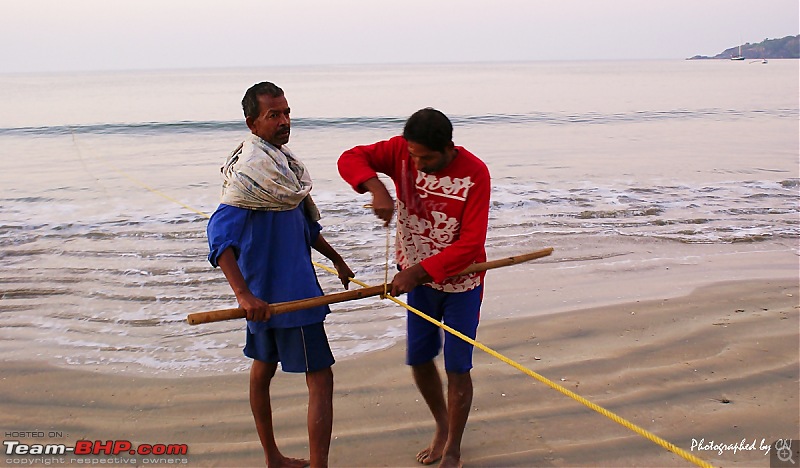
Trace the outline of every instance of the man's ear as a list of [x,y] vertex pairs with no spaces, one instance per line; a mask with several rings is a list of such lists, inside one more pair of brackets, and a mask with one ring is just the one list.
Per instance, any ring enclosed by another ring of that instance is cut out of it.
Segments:
[[252,117],[246,117],[245,121],[249,129],[252,131],[254,130],[254,123],[255,119]]

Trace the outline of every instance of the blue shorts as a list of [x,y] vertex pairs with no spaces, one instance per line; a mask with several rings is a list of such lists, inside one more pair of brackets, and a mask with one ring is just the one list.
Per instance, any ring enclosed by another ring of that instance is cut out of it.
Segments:
[[[448,333],[409,310],[407,316],[407,352],[406,363],[412,366],[425,363],[435,358],[442,348],[442,333],[444,333],[444,357],[446,372],[461,373],[468,372],[472,367],[473,346],[460,338]],[[482,299],[483,285],[463,293],[449,293],[436,290],[426,286],[419,286],[408,293],[407,299],[409,305],[474,340],[476,336]]]
[[271,328],[258,333],[251,333],[248,326],[244,352],[245,356],[261,361],[271,363],[281,362],[281,367],[284,372],[301,373],[318,371],[332,366],[335,361],[330,348],[325,331],[323,322],[299,327],[287,328]]

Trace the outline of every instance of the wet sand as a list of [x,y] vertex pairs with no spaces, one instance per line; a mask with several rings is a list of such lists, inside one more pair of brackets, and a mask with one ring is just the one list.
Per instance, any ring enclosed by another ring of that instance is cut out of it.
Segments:
[[[484,319],[477,340],[518,363],[716,466],[769,466],[769,457],[761,450],[712,449],[708,444],[770,443],[779,438],[799,439],[798,281],[797,277],[716,283],[696,289],[688,296],[615,304],[525,318]],[[189,454],[159,458],[187,466],[258,466],[264,463],[248,405],[247,373],[189,378],[146,378],[51,367],[39,362],[2,362],[0,420],[7,439],[33,444],[73,444],[78,440],[128,440],[134,444],[187,444]],[[465,466],[691,466],[689,462],[486,353],[476,349],[473,374],[475,397],[463,444]],[[414,454],[429,442],[434,425],[404,363],[404,344],[340,361],[335,366],[335,419],[330,461],[332,466],[415,466]],[[275,423],[281,449],[289,456],[307,457],[306,394],[304,377],[278,372],[272,392]],[[45,464],[47,455],[5,455],[3,464]],[[142,456],[122,454],[118,464],[145,463]]]

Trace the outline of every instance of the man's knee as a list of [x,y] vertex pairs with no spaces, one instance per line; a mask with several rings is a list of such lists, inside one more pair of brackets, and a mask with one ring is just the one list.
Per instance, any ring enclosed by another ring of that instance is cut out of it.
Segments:
[[333,385],[333,373],[331,367],[327,367],[327,368],[306,373],[306,379],[309,390],[325,390],[332,389]]
[[429,376],[433,374],[437,374],[438,370],[436,366],[435,361],[432,359],[421,363],[410,365],[412,372],[415,376]]
[[275,375],[277,368],[277,363],[271,363],[257,360],[253,360],[251,368],[251,380],[263,383],[268,383]]
[[447,371],[446,373],[449,383],[457,385],[470,384],[472,382],[470,370],[463,372],[457,372]]

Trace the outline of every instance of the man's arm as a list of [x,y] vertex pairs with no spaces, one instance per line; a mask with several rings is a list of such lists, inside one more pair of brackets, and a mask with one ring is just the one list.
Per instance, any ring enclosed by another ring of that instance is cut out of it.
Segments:
[[236,260],[233,248],[227,248],[218,257],[217,262],[235,295],[238,303],[241,308],[245,309],[247,316],[247,320],[254,321],[265,321],[269,319],[271,314],[267,303],[253,295],[246,283]]
[[391,285],[391,295],[397,297],[402,294],[409,292],[418,286],[433,281],[432,277],[426,272],[422,265],[418,263],[397,273],[392,280]]
[[312,246],[316,250],[327,258],[331,260],[338,273],[339,278],[346,290],[349,286],[350,278],[356,277],[355,275],[338,252],[325,240],[320,232]]
[[369,191],[372,196],[372,208],[375,215],[380,219],[384,221],[384,226],[388,226],[392,218],[394,210],[394,202],[385,185],[376,176],[363,182],[360,186],[364,191]]
[[373,198],[372,205],[374,214],[387,225],[391,220],[394,210],[394,202],[384,184],[378,178],[378,173],[382,173],[394,178],[399,158],[403,158],[408,152],[406,140],[398,136],[387,140],[377,142],[373,144],[354,147],[342,153],[337,163],[340,175],[358,193],[370,192]]

